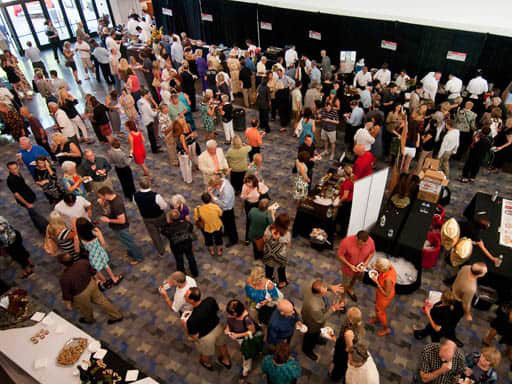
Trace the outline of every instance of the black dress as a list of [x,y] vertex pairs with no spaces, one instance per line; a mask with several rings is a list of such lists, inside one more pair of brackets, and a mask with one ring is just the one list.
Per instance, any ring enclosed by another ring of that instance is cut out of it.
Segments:
[[329,375],[331,379],[336,382],[345,379],[345,374],[347,370],[348,366],[348,352],[346,351],[345,334],[348,330],[352,330],[354,334],[353,345],[355,345],[359,340],[358,334],[355,329],[351,324],[347,323],[342,326],[340,330],[339,336],[337,339],[335,346],[333,358],[333,368]]
[[2,66],[3,69],[7,76],[8,81],[12,84],[16,84],[21,81],[21,80],[18,75],[17,75],[14,67],[10,66]]

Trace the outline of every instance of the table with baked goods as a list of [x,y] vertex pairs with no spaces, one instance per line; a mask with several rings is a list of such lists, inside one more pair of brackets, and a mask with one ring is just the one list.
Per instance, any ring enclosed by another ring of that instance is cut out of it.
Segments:
[[[127,373],[135,369],[132,365],[98,341],[54,312],[45,313],[37,312],[32,317],[34,321],[29,320],[33,325],[9,329],[0,331],[0,364],[3,369],[15,383],[68,384],[78,384],[82,382],[80,378],[79,365],[86,369],[91,356],[101,362],[98,369],[109,369],[116,373],[112,375],[112,383],[125,383]],[[130,382],[148,384],[157,382],[145,376],[142,372],[138,372],[137,378]],[[107,353],[102,357],[102,353]]]
[[325,231],[326,235],[326,239],[320,237],[318,241],[313,240],[312,244],[316,249],[320,250],[325,248],[332,249],[336,230],[336,219],[337,209],[336,205],[339,194],[339,185],[341,178],[334,173],[327,173],[314,188],[311,189],[308,196],[302,200],[297,209],[292,231],[293,237],[300,236],[310,239],[313,229],[317,228]]
[[490,220],[490,227],[486,230],[482,231],[480,235],[487,249],[493,256],[497,257],[502,256],[502,264],[498,267],[488,259],[478,246],[474,246],[472,254],[466,263],[485,262],[488,268],[488,273],[480,280],[480,284],[494,288],[498,293],[500,300],[507,300],[512,298],[512,290],[511,286],[512,278],[512,248],[501,244],[500,241],[500,232],[502,228],[501,218],[502,214],[503,199],[500,195],[493,202],[493,196],[485,193],[478,192],[474,196],[464,212],[464,216],[469,220],[473,220],[479,214],[485,215]]

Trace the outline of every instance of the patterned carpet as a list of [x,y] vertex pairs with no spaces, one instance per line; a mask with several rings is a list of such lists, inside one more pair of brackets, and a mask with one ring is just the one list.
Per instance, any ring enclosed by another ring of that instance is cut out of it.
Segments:
[[[167,307],[157,292],[158,287],[166,276],[175,270],[175,262],[169,251],[161,258],[154,249],[135,205],[127,203],[132,232],[143,249],[146,260],[138,266],[130,266],[126,253],[107,228],[103,227],[111,256],[114,273],[124,273],[125,279],[121,285],[108,291],[107,295],[125,313],[125,321],[111,326],[107,325],[105,316],[97,311],[95,324],[83,326],[84,331],[106,342],[117,352],[131,360],[150,376],[158,377],[165,383],[238,383],[241,366],[241,361],[238,347],[233,341],[229,346],[234,363],[232,370],[219,369],[211,373],[198,365],[195,347],[186,340],[177,318]],[[424,342],[416,341],[412,336],[412,327],[425,321],[420,309],[429,289],[443,290],[442,278],[453,271],[440,263],[434,270],[424,271],[422,287],[412,295],[397,296],[389,312],[393,334],[385,338],[377,337],[373,326],[367,326],[367,337],[383,383],[410,383]],[[17,283],[46,305],[57,310],[72,322],[77,323],[79,314],[66,310],[61,300],[58,279],[61,269],[60,265],[42,251],[43,239],[34,231],[25,211],[15,203],[4,182],[0,193],[2,214],[21,231],[36,267],[36,273],[27,280],[17,280],[20,270],[13,264],[7,265],[8,258],[1,260],[0,278],[10,283]],[[221,260],[210,258],[200,238],[194,246],[200,272],[198,283],[205,295],[215,297],[222,309],[229,299],[244,297],[243,286],[253,261],[251,248],[240,244],[229,249]],[[293,216],[295,212],[290,192],[293,186],[291,168],[295,157],[297,141],[288,134],[279,134],[277,126],[273,125],[273,132],[266,137],[263,150],[265,179],[270,188],[270,196]],[[318,252],[309,247],[308,240],[297,238],[292,244],[287,271],[291,284],[283,291],[300,309],[302,299],[299,288],[305,280],[316,277],[332,282],[340,281],[338,262],[333,251]],[[201,175],[196,171],[192,185],[183,184],[177,168],[170,166],[166,153],[155,155],[149,153],[147,163],[155,179],[153,190],[160,192],[167,199],[177,192],[184,195],[191,207],[197,206],[203,186]],[[449,216],[460,216],[464,207],[476,191],[494,192],[497,188],[501,194],[512,198],[512,174],[489,175],[485,172],[470,186],[451,182],[452,202],[447,208]],[[303,374],[300,383],[328,383],[327,371],[332,355],[333,344],[316,348],[321,358],[316,364],[299,353]],[[458,329],[459,338],[466,344],[463,352],[468,353],[478,349],[492,313],[475,311],[472,324],[462,320]],[[356,288],[365,320],[373,315],[374,289],[363,285]],[[245,221],[242,205],[238,199],[236,207],[237,224],[240,237],[244,235]],[[2,163],[14,159],[17,145],[2,146],[0,157]],[[79,91],[70,80],[73,94],[95,91],[103,98],[105,88],[86,85]],[[256,363],[255,368],[247,381],[253,384],[266,382]],[[51,124],[46,112],[36,104],[41,102],[39,96],[32,103],[32,109],[37,110],[47,126]],[[39,202],[49,211],[45,198],[33,183],[27,171],[23,169],[23,175],[38,193]],[[501,382],[512,378],[505,359],[500,368]],[[324,160],[315,169],[315,181],[328,168],[328,162]],[[344,316],[334,315],[329,320],[329,324],[338,330]],[[302,341],[302,336],[295,334],[292,344],[297,352]],[[452,175],[459,177],[461,164],[452,163]],[[96,143],[93,147],[98,154],[104,153],[104,146]],[[121,191],[116,176],[111,174],[116,190]],[[140,177],[142,172],[135,165],[131,168]],[[71,80],[67,69],[62,66],[66,79]],[[224,141],[219,129],[219,143]],[[255,113],[250,110],[247,120]],[[48,63],[54,60],[47,56]]]

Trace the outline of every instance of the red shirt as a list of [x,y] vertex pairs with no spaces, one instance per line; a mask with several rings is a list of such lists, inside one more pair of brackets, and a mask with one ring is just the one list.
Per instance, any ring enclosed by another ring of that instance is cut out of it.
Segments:
[[346,200],[343,201],[348,202],[352,202],[353,196],[354,184],[352,180],[348,179],[346,179],[341,185],[339,193],[339,197],[342,198],[344,194],[345,190],[349,192],[348,196]]
[[355,180],[358,180],[367,176],[371,175],[373,172],[373,166],[376,160],[374,156],[371,152],[367,151],[363,155],[358,157],[355,162],[353,167],[353,171]]
[[[375,252],[375,245],[373,240],[370,236],[364,245],[360,246],[357,241],[357,235],[352,235],[354,236],[349,236],[341,240],[340,245],[338,251],[338,256],[342,255],[349,263],[355,266],[366,261],[369,256]],[[342,267],[341,269],[343,274],[350,277],[355,275],[355,272],[351,269],[344,263],[342,263]]]

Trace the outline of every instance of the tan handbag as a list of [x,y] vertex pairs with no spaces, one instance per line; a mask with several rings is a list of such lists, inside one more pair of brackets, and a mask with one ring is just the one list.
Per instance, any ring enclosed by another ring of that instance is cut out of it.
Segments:
[[257,251],[263,251],[265,242],[263,237],[256,239],[254,239],[254,243]]
[[49,236],[48,230],[47,228],[44,243],[44,249],[46,253],[53,256],[57,254],[59,247],[57,243]]

